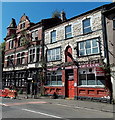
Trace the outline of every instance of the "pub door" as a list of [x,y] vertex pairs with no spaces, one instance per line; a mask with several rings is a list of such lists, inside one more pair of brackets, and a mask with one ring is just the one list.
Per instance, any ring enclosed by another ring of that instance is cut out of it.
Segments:
[[72,98],[74,98],[74,79],[73,75],[74,77],[73,73],[73,69],[69,69],[65,71],[65,97]]

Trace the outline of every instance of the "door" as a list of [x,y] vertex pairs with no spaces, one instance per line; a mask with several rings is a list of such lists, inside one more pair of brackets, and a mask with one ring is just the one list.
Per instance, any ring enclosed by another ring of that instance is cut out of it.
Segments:
[[73,73],[73,69],[68,69],[70,70],[66,70],[65,74],[66,76],[66,80],[65,81],[66,83],[65,86],[66,84],[65,89],[65,96],[70,98],[74,98],[74,80]]

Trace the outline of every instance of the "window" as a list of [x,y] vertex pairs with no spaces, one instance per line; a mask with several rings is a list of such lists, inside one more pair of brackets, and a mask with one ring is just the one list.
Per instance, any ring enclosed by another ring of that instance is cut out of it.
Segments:
[[79,69],[79,85],[105,85],[105,80],[104,76],[96,76],[96,74],[94,70],[94,68],[86,68],[82,69]]
[[20,53],[18,53],[17,56],[17,65],[20,64]]
[[83,33],[87,33],[91,32],[91,29],[90,18],[83,20]]
[[99,52],[99,48],[98,39],[93,39],[89,40],[81,42],[78,43],[79,49],[79,56],[89,55],[94,54],[98,54]]
[[21,55],[21,64],[25,64],[25,54],[24,51]]
[[58,85],[62,85],[62,74],[60,70],[57,74],[55,71],[50,71],[52,72],[47,73],[47,80],[46,85],[51,85],[49,86]]
[[56,41],[56,31],[52,31],[51,34],[51,43],[57,42]]
[[30,62],[29,60],[30,63],[35,62],[35,48],[31,49],[30,48],[29,54]]
[[38,30],[37,30],[33,32],[32,33],[32,41],[34,41],[38,40]]
[[40,48],[37,48],[37,61],[40,61],[39,56],[40,58]]
[[7,66],[13,66],[14,62],[13,64],[13,55],[9,56],[7,58]]
[[20,37],[18,41],[18,47],[23,46],[24,42],[24,38],[22,37]]
[[65,28],[65,38],[69,38],[72,37],[71,25],[67,26]]
[[47,60],[50,61],[54,61],[62,59],[61,58],[61,53],[60,55],[61,49],[59,48],[53,48],[55,49],[48,50],[47,53]]
[[10,41],[9,42],[9,49],[12,49],[14,46],[14,41],[12,40]]
[[25,23],[21,23],[23,24],[20,24],[20,29],[25,28]]
[[115,16],[113,19],[113,29],[115,29]]

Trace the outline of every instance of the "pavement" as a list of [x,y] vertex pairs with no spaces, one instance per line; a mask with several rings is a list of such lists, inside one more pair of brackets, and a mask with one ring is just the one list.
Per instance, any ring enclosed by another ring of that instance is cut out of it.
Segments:
[[[29,94],[28,99],[36,101],[39,99],[41,99],[51,104],[55,104],[61,106],[72,107],[77,108],[90,110],[97,111],[101,111],[113,113],[115,114],[115,103],[114,105],[107,103],[96,102],[88,101],[77,100],[69,99],[52,99],[51,97],[45,96],[40,96],[37,98],[36,99],[32,98],[31,97]],[[17,98],[18,99],[27,99],[27,98],[26,94],[19,94]]]

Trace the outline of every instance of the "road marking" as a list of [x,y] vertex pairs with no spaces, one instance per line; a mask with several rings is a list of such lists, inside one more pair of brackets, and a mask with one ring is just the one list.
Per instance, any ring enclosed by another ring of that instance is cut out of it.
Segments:
[[[107,112],[102,110],[91,109],[89,108],[76,106],[76,107],[73,108],[75,108],[88,110],[92,111],[105,112]],[[61,104],[55,104],[58,105],[68,107],[72,107],[72,106],[65,105]]]
[[7,106],[9,105],[2,103],[0,103],[0,104],[0,105]]
[[57,116],[44,113],[31,110],[27,109],[21,109],[29,112],[31,112],[36,113],[47,116],[55,118],[57,118],[61,119],[62,117]]
[[8,103],[6,104],[0,103],[0,105],[9,106],[19,105],[30,104],[43,104],[48,102],[40,101],[38,102],[29,102],[17,103]]

